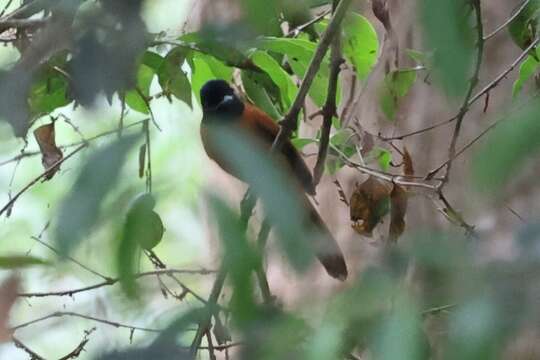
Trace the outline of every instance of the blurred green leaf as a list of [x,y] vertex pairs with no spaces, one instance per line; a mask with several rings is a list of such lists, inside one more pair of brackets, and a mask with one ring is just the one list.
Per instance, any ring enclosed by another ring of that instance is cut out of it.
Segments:
[[386,116],[388,120],[394,120],[399,104],[400,98],[405,97],[408,93],[416,80],[416,71],[404,70],[393,71],[386,75],[381,89],[379,91],[379,104],[383,112]]
[[5,270],[25,268],[27,267],[39,265],[49,265],[49,262],[39,258],[31,256],[25,255],[6,255],[4,256],[0,256],[0,269]]
[[353,65],[359,79],[362,80],[366,79],[373,67],[376,63],[379,49],[379,43],[376,31],[368,19],[356,13],[351,12],[346,17],[343,24],[343,52],[347,60]]
[[300,198],[298,192],[293,185],[287,175],[278,168],[270,157],[268,153],[261,149],[256,140],[252,140],[249,134],[242,134],[238,131],[224,127],[217,127],[208,132],[213,144],[231,166],[232,170],[242,179],[251,185],[255,193],[261,200],[264,206],[265,212],[270,222],[276,229],[280,246],[290,263],[298,270],[305,270],[310,265],[314,258],[314,252],[311,237],[316,236],[312,229],[306,227],[308,217],[302,202],[308,200]]
[[201,30],[197,32],[188,33],[181,36],[177,39],[189,46],[186,47],[196,49],[198,54],[206,54],[212,56],[228,65],[244,63],[248,59],[239,48],[245,37],[245,29],[231,26],[214,25],[212,26],[206,26]]
[[242,71],[241,74],[242,83],[247,95],[252,102],[264,111],[275,120],[281,119],[281,116],[271,99],[268,93],[264,87],[259,83],[253,72],[247,71]]
[[259,0],[241,0],[240,3],[246,15],[247,19],[245,19],[252,29],[254,29],[258,34],[277,35],[281,34],[280,23],[280,14],[283,9],[278,5],[282,6],[287,3],[278,4],[278,0],[268,0],[263,2]]
[[170,98],[170,94],[171,94],[191,107],[192,105],[192,94],[191,85],[187,76],[182,69],[182,66],[186,58],[186,50],[181,47],[176,47],[168,53],[158,70],[158,80],[165,94]]
[[423,334],[421,317],[417,307],[411,300],[402,294],[400,294],[394,299],[391,312],[383,322],[375,337],[373,349],[374,353],[376,359],[385,360],[391,360],[395,359],[406,360],[417,360],[430,358],[427,348],[428,344]]
[[154,72],[157,73],[162,64],[164,60],[164,58],[160,55],[154,52],[150,51],[147,51],[143,54],[141,62],[147,66],[153,69]]
[[514,83],[512,89],[512,95],[514,98],[518,96],[522,89],[525,83],[537,73],[537,70],[540,64],[540,61],[536,60],[535,57],[529,55],[525,61],[520,65],[518,77]]
[[540,148],[540,122],[538,118],[540,111],[540,102],[536,99],[525,105],[516,106],[498,126],[488,136],[485,142],[473,159],[473,177],[479,189],[490,192],[495,192],[519,172],[524,163],[535,155]]
[[58,108],[69,104],[72,100],[68,95],[68,89],[69,85],[64,75],[57,72],[47,71],[35,80],[30,89],[29,100],[30,110],[32,114],[48,114]]
[[230,208],[223,201],[212,195],[211,200],[212,208],[219,227],[220,237],[223,244],[224,252],[224,261],[228,269],[232,282],[234,291],[231,301],[231,307],[233,318],[238,326],[243,327],[255,320],[259,315],[257,312],[257,308],[254,297],[252,279],[253,272],[260,266],[261,259],[248,243],[245,230],[243,227],[238,214]]
[[469,83],[470,73],[473,58],[473,53],[476,41],[476,35],[471,20],[471,6],[467,0],[442,0],[438,1],[422,0],[420,5],[421,17],[423,24],[424,36],[427,47],[434,50],[433,67],[435,76],[446,93],[453,97],[463,95]]
[[103,200],[116,183],[128,152],[134,144],[137,136],[126,136],[99,149],[90,156],[83,167],[70,191],[63,200],[58,211],[54,234],[57,246],[61,254],[68,254],[79,245],[83,239],[98,222],[100,208]]
[[136,84],[136,88],[128,91],[125,96],[125,100],[127,105],[132,109],[141,113],[145,114],[149,114],[150,111],[147,104],[148,100],[144,98],[149,98],[149,92],[151,83],[155,74],[152,68],[144,64],[140,64],[137,73]]
[[462,306],[452,314],[450,321],[448,346],[446,352],[446,359],[474,360],[479,359],[492,359],[496,358],[503,345],[500,336],[502,332],[502,325],[498,311],[491,299],[484,298],[482,299],[475,299]]
[[260,68],[268,74],[275,84],[279,87],[281,96],[281,101],[284,107],[287,108],[292,104],[298,90],[291,78],[281,67],[277,61],[267,53],[263,51],[257,50],[250,55],[251,60]]

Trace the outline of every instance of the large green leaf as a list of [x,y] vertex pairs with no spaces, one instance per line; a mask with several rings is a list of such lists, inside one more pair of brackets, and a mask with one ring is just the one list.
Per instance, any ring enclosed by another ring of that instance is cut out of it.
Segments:
[[181,47],[176,47],[168,53],[157,72],[160,85],[167,96],[173,95],[178,99],[184,102],[189,106],[192,106],[192,94],[191,85],[187,76],[182,69],[182,66],[186,58],[186,50]]
[[272,101],[267,91],[258,80],[257,76],[253,72],[247,71],[242,71],[241,74],[242,83],[248,97],[252,101],[260,108],[264,111],[270,116],[274,119],[277,120],[282,117]]
[[54,235],[58,249],[63,254],[67,254],[77,247],[84,238],[98,222],[101,203],[116,183],[128,152],[134,144],[137,136],[126,136],[99,149],[90,156],[83,167],[70,191],[63,200],[58,211]]
[[260,68],[267,73],[275,84],[279,87],[283,106],[287,108],[292,104],[298,90],[291,78],[283,69],[277,61],[266,52],[257,50],[251,54],[251,60]]
[[540,103],[537,99],[525,106],[516,106],[508,116],[488,137],[485,143],[473,159],[473,175],[480,188],[487,191],[496,191],[517,173],[523,164],[540,150],[540,122],[538,118],[540,111]]
[[434,49],[433,66],[435,77],[447,94],[454,97],[462,95],[469,84],[471,66],[473,59],[473,52],[476,41],[476,37],[471,18],[471,6],[467,0],[442,0],[438,1],[422,0],[420,6],[426,44],[430,49]]
[[144,64],[140,64],[137,73],[136,84],[136,88],[128,91],[125,96],[125,100],[127,105],[132,109],[136,111],[140,112],[144,114],[149,114],[150,110],[148,106],[148,101],[150,86],[152,81],[155,74],[154,70],[150,67]]
[[[257,44],[258,48],[263,49],[287,56],[287,60],[293,71],[299,78],[303,78],[306,72],[317,46],[315,43],[301,39],[280,38],[274,37],[266,37],[259,40]],[[321,65],[319,70],[316,75],[309,92],[310,96],[316,104],[320,107],[324,104],[326,98],[326,94],[328,86],[329,70],[329,65],[328,56],[326,56]],[[339,103],[340,91],[338,86],[338,93],[337,98]]]
[[521,91],[526,82],[534,76],[537,72],[540,62],[536,60],[534,56],[529,55],[525,61],[520,65],[518,77],[514,83],[512,89],[512,96],[515,98]]
[[364,80],[370,73],[377,60],[379,45],[377,34],[372,24],[364,17],[355,13],[349,13],[343,23],[343,52],[348,61],[353,65],[357,75],[360,80]]
[[199,99],[199,93],[201,88],[208,80],[215,79],[222,79],[230,82],[232,78],[233,69],[223,63],[223,62],[212,56],[200,53],[194,52],[193,51],[191,59],[192,69],[191,86],[198,101]]

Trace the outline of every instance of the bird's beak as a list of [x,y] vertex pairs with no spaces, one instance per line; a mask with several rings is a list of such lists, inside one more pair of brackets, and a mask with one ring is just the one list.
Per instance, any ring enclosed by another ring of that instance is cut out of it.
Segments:
[[234,100],[234,96],[232,95],[228,95],[224,96],[223,100],[219,103],[218,107],[222,105],[228,104],[229,103],[233,101]]

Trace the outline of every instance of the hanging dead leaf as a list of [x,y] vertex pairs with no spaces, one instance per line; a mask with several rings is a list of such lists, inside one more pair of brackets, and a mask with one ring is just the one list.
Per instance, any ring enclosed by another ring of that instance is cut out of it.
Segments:
[[390,189],[381,182],[375,178],[370,176],[367,180],[360,185],[356,184],[355,189],[350,200],[350,218],[353,222],[352,227],[360,234],[366,236],[372,236],[372,232],[376,225],[381,221],[383,216],[387,214],[389,209],[389,203]]
[[391,207],[391,217],[389,229],[389,241],[394,242],[401,236],[405,229],[405,217],[407,209],[408,201],[407,193],[405,189],[399,185],[395,184],[390,195]]
[[415,175],[414,174],[414,170],[412,158],[406,147],[404,147],[403,150],[403,167],[404,175],[411,176]]
[[47,173],[44,180],[50,180],[56,173],[60,169],[60,165],[53,166],[63,158],[63,152],[56,146],[55,135],[55,130],[54,123],[49,123],[38,128],[34,131],[34,135],[39,146],[42,156],[42,163]]
[[16,276],[11,276],[0,285],[0,343],[6,342],[11,340],[12,333],[8,325],[9,315],[12,308],[16,300],[19,287],[19,278]]

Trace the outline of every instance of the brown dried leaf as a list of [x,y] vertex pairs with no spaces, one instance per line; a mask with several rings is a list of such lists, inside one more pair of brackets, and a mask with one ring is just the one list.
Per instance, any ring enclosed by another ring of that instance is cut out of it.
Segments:
[[414,174],[414,170],[412,158],[406,147],[404,147],[403,150],[403,167],[404,175],[411,176],[415,175]]
[[384,184],[375,178],[370,176],[365,182],[360,185],[356,184],[355,189],[350,200],[350,218],[353,222],[352,227],[360,234],[366,236],[371,236],[374,228],[382,219],[382,217],[388,213],[388,209],[390,192],[389,188]]
[[55,164],[63,158],[63,154],[61,150],[56,146],[55,137],[55,132],[54,123],[49,123],[38,128],[34,131],[34,135],[39,146],[42,154],[42,163],[45,170],[48,170],[44,180],[50,180],[56,173],[60,169],[59,165],[53,167],[54,163]]
[[9,314],[16,300],[19,287],[19,278],[16,276],[11,276],[0,285],[0,343],[6,342],[11,340],[11,331],[8,325]]
[[405,221],[404,219],[406,214],[408,202],[408,198],[406,190],[400,185],[395,184],[390,195],[391,205],[391,217],[389,229],[389,240],[392,242],[396,242],[399,237],[401,236],[405,229]]

